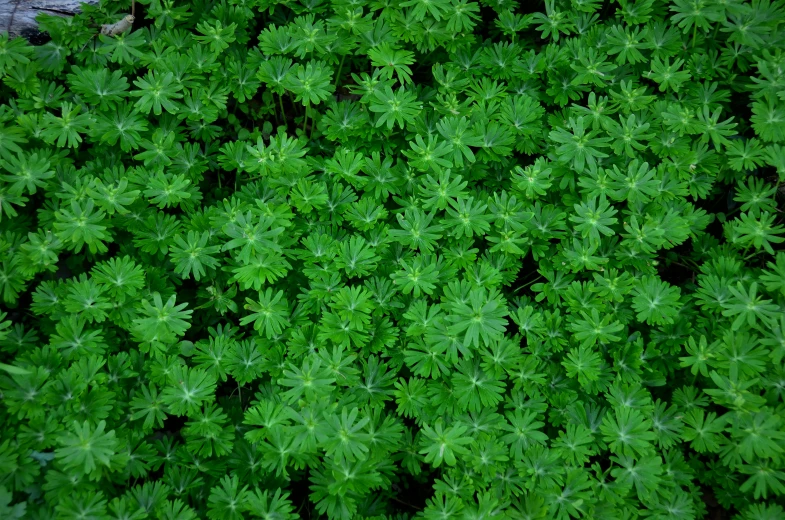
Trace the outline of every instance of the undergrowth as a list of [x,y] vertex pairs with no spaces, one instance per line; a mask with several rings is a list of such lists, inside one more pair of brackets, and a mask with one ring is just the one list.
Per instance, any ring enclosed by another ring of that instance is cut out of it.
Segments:
[[511,519],[782,519],[785,488],[785,233],[781,205],[785,175],[785,4],[780,0],[565,0],[517,3],[513,0],[310,0],[136,1],[133,27],[116,35],[98,33],[132,12],[129,0],[87,6],[74,18],[41,15],[40,26],[50,40],[40,45],[0,35],[0,426],[0,518],[67,519]]

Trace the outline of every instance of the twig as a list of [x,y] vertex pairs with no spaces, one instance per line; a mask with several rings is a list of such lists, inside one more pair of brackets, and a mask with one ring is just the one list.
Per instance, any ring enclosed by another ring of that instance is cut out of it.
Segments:
[[391,499],[399,503],[407,506],[415,510],[419,510],[420,508],[411,504],[401,500],[393,496],[390,496]]

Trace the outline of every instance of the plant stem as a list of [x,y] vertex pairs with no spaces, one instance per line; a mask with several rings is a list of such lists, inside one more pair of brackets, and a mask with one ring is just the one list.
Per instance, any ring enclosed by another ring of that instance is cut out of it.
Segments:
[[281,115],[283,122],[284,125],[287,125],[286,115],[285,114],[284,107],[281,94],[278,95],[279,100],[279,104],[281,112]]
[[346,55],[343,55],[341,58],[338,69],[336,74],[334,88],[337,90],[341,72],[342,72],[342,69]]
[[749,260],[753,258],[759,254],[764,250],[762,249],[758,249],[760,250],[757,250],[751,254],[748,255],[743,258],[743,261],[745,261]]
[[305,115],[303,121],[303,134],[306,134],[306,126],[308,118],[309,109],[309,105],[306,105],[305,108]]
[[672,263],[683,267],[694,271],[696,268],[687,264],[676,261],[672,261]]
[[291,91],[287,91],[287,94],[291,104],[292,104],[292,106],[296,108],[296,106],[293,99]]
[[540,276],[536,277],[530,281],[516,288],[514,292],[517,292],[529,286],[542,279],[544,277]]

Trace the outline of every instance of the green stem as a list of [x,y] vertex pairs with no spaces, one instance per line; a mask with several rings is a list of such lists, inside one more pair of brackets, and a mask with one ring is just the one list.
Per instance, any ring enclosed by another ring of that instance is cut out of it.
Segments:
[[716,42],[718,40],[716,40],[719,29],[719,24],[715,24],[715,29],[711,40],[712,42]]
[[537,282],[543,278],[542,276],[537,276],[537,277],[515,289],[515,293],[516,292],[525,288]]
[[342,69],[346,55],[343,55],[341,58],[335,79],[335,81],[334,88],[337,90],[340,77],[342,70]]
[[688,264],[675,261],[672,261],[673,264],[679,265],[683,267],[694,271],[697,270],[696,267],[689,265]]
[[759,254],[764,250],[762,249],[758,250],[757,250],[753,253],[748,255],[743,258],[743,261],[745,261],[749,260],[753,258]]
[[279,100],[279,104],[281,112],[281,115],[283,122],[284,125],[287,125],[287,122],[282,99],[282,96],[279,92],[278,96]]
[[[290,101],[290,104],[292,104],[292,106],[296,108],[296,106],[294,102],[294,99],[292,95],[291,91],[287,91],[287,94]],[[296,117],[296,116],[297,115],[293,116]]]
[[697,30],[697,25],[694,25],[693,29],[692,42],[692,47],[694,48],[695,46]]
[[310,105],[306,105],[305,108],[305,115],[303,121],[303,133],[305,136],[306,132],[306,126],[308,118],[309,106]]
[[418,60],[419,65],[417,66],[417,70],[419,70],[423,67],[427,66],[425,62],[426,62],[437,49],[438,48],[434,48],[420,59],[421,60]]

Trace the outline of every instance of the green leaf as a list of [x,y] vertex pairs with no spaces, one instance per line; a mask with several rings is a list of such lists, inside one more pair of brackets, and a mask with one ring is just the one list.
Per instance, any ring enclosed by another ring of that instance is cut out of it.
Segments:
[[119,446],[114,430],[105,431],[106,422],[102,419],[94,427],[87,421],[81,423],[74,421],[68,431],[58,437],[57,442],[60,447],[55,450],[56,458],[62,462],[66,468],[72,468],[80,471],[85,474],[89,474],[101,466],[110,466]]
[[433,465],[433,467],[439,467],[443,462],[448,465],[453,466],[457,463],[456,455],[465,455],[469,453],[465,446],[473,442],[472,438],[464,436],[467,430],[466,426],[458,424],[445,428],[444,424],[441,420],[437,420],[432,427],[424,423],[422,431],[423,435],[422,444],[423,448],[418,452],[425,455],[425,462]]

